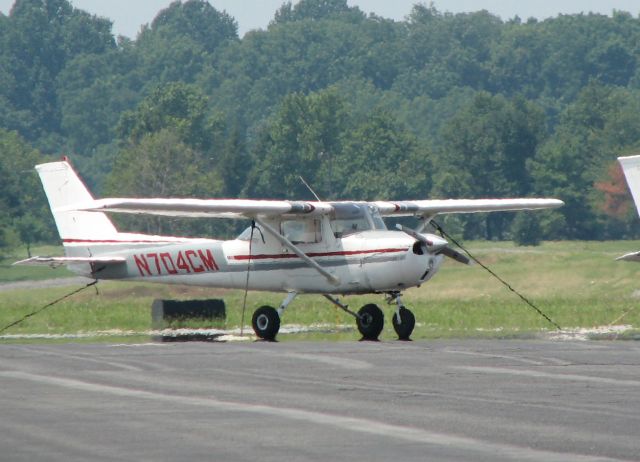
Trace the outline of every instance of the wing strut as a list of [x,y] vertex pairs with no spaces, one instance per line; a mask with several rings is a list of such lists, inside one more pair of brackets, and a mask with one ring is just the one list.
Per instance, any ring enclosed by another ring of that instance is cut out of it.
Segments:
[[283,245],[294,253],[328,280],[332,284],[336,286],[340,284],[340,279],[323,268],[316,262],[308,256],[290,241],[279,233],[272,227],[266,223],[256,218],[255,221],[264,229],[275,238]]

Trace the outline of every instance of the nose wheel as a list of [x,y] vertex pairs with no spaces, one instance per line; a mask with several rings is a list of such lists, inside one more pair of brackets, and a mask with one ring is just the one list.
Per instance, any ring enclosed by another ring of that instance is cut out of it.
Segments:
[[401,294],[398,292],[389,292],[386,297],[388,304],[396,304],[397,308],[392,318],[392,323],[399,340],[408,341],[415,327],[415,318],[412,312],[403,305],[401,298]]
[[415,326],[415,318],[412,312],[404,306],[400,306],[398,310],[394,314],[392,319],[392,323],[395,331],[398,336],[399,340],[403,340],[405,341],[409,340]]
[[[323,295],[331,302],[344,311],[355,317],[358,330],[361,334],[363,340],[377,340],[383,329],[384,323],[384,315],[381,309],[375,304],[369,304],[365,305],[356,313],[348,308],[348,306],[342,303],[336,298],[329,295]],[[398,336],[399,340],[409,340],[415,326],[415,318],[412,312],[403,305],[400,294],[396,292],[391,292],[387,294],[387,301],[389,304],[396,303],[398,307],[392,318],[393,327]]]

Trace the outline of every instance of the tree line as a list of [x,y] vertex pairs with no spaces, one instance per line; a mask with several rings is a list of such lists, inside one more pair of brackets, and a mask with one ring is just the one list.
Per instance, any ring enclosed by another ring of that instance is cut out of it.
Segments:
[[[609,239],[637,237],[640,230],[615,158],[637,152],[640,142],[640,19],[628,13],[563,15],[542,21],[515,17],[505,21],[485,11],[454,14],[439,11],[434,4],[416,4],[401,22],[365,13],[343,0],[305,0],[280,6],[266,30],[253,30],[239,38],[235,19],[202,0],[176,1],[162,11],[133,40],[112,35],[111,22],[73,7],[68,0],[16,0],[9,14],[0,16],[0,231],[0,247],[56,239],[45,201],[32,169],[33,164],[68,154],[94,191],[105,196],[235,197],[313,199],[300,179],[301,175],[323,200],[411,199],[473,197],[554,196],[567,202],[561,210],[539,213],[446,216],[445,225],[465,238],[512,239],[524,243],[545,239]],[[155,232],[223,234],[235,232],[234,225],[207,221],[123,220],[122,225]]]

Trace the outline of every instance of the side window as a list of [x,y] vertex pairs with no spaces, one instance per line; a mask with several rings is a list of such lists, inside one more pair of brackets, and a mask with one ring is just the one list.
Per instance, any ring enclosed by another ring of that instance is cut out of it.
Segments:
[[253,240],[261,240],[263,235],[261,230],[259,226],[256,225],[256,226],[252,233],[252,228],[250,227],[246,228],[237,238],[238,240],[249,241],[252,235],[253,235]]
[[294,244],[309,243],[316,243],[321,241],[321,237],[320,220],[285,220],[281,222],[281,234]]

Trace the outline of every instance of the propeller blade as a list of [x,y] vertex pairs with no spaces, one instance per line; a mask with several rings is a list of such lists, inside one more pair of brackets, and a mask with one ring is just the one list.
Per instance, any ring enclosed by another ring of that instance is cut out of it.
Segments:
[[472,264],[471,260],[466,256],[449,247],[445,247],[438,252],[450,258],[451,258],[460,263],[470,265]]

